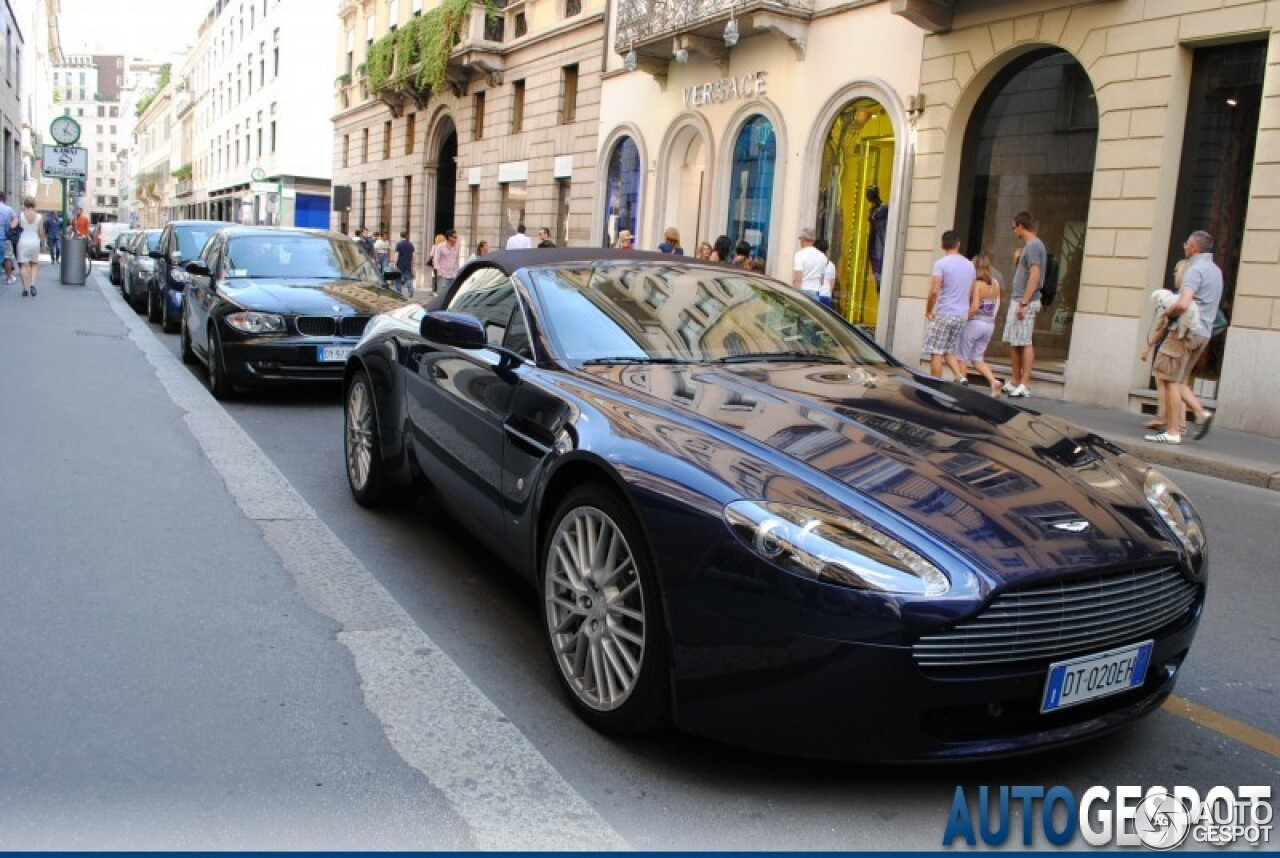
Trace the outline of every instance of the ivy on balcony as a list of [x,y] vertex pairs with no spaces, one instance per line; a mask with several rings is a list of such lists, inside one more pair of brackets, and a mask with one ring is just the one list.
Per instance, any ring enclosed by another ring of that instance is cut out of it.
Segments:
[[193,168],[191,163],[186,163],[170,174],[179,182],[190,180],[192,178]]
[[482,5],[491,17],[497,8],[499,0],[443,0],[439,6],[411,20],[400,28],[376,41],[370,46],[364,69],[368,90],[378,97],[408,95],[420,101],[433,91],[440,91],[447,79],[448,61],[470,19],[472,7]]

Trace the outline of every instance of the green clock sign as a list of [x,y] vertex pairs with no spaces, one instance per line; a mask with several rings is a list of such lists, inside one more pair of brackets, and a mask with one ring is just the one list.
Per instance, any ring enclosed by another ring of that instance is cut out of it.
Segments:
[[50,134],[57,143],[64,146],[70,146],[77,142],[81,133],[80,125],[73,117],[63,115],[55,118],[50,124]]

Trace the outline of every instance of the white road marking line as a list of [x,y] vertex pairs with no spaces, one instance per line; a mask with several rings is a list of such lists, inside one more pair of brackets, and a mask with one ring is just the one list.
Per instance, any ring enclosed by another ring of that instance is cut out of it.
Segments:
[[97,286],[152,366],[170,398],[182,411],[194,436],[246,516],[256,522],[310,608],[342,624],[338,638],[352,654],[368,710],[376,716],[396,753],[437,787],[469,827],[477,850],[621,850],[629,845],[559,773],[411,618],[317,515],[254,441],[159,340],[152,330],[98,277]]

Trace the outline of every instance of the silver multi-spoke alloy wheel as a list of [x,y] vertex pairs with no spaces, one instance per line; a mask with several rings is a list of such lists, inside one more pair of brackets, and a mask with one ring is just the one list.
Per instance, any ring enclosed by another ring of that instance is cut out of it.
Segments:
[[623,705],[636,687],[645,655],[647,623],[644,597],[635,555],[620,527],[603,511],[593,506],[580,506],[566,514],[553,534],[548,547],[544,580],[547,623],[555,660],[574,695],[584,706],[607,713]]
[[361,491],[367,488],[372,465],[374,421],[372,403],[365,378],[359,378],[351,385],[347,396],[346,419],[346,460],[349,479],[354,489]]

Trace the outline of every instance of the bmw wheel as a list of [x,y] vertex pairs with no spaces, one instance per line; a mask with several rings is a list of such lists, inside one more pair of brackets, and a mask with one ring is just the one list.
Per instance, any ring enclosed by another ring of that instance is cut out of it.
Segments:
[[217,400],[225,400],[231,398],[234,394],[234,388],[226,376],[224,359],[221,351],[219,337],[215,326],[209,325],[207,352],[208,358],[208,386],[211,393]]
[[344,455],[349,486],[355,500],[362,506],[375,507],[385,503],[391,494],[378,433],[378,422],[372,385],[367,372],[359,371],[353,377],[346,391],[344,413]]
[[175,333],[178,329],[178,322],[171,316],[169,308],[169,302],[166,300],[161,302],[161,328],[164,333]]
[[541,559],[545,631],[558,676],[580,716],[599,731],[619,735],[634,735],[650,731],[665,723],[669,713],[669,686],[663,613],[643,536],[630,510],[615,492],[593,484],[574,489],[561,503],[554,516]]
[[155,323],[161,321],[161,313],[160,298],[155,289],[149,287],[147,292],[146,305],[147,317],[150,322]]
[[196,357],[192,347],[190,333],[187,323],[185,312],[181,318],[180,333],[180,353],[181,359],[184,364],[191,365],[196,363]]

